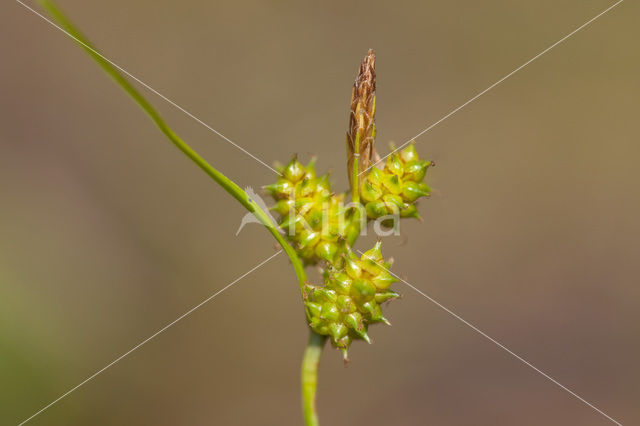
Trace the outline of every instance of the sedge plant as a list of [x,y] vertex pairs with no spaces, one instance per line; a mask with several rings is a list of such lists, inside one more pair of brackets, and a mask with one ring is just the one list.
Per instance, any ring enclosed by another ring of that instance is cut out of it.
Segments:
[[[327,340],[341,352],[344,362],[348,362],[348,350],[353,341],[361,340],[370,343],[369,328],[376,323],[389,324],[382,311],[382,305],[400,296],[389,287],[397,281],[390,271],[391,261],[383,258],[380,239],[371,249],[357,255],[352,246],[371,221],[382,227],[397,227],[399,218],[420,218],[417,208],[417,199],[429,196],[431,190],[424,182],[426,171],[433,163],[419,158],[413,143],[398,152],[391,145],[391,154],[382,162],[375,148],[376,77],[374,52],[369,50],[361,64],[352,90],[346,144],[347,169],[350,185],[350,194],[333,192],[328,174],[316,174],[315,158],[304,166],[295,156],[284,166],[278,166],[279,179],[263,188],[273,197],[274,203],[271,209],[279,215],[277,223],[239,186],[211,165],[174,132],[148,100],[136,89],[114,64],[100,54],[57,6],[50,0],[39,0],[56,23],[85,50],[88,54],[137,104],[167,138],[175,146],[263,224],[289,257],[297,279],[310,335],[303,357],[301,373],[303,415],[306,426],[319,426],[315,403],[319,360]],[[305,268],[312,265],[321,267],[322,283],[313,283],[308,280]],[[346,203],[349,194],[352,201]]]

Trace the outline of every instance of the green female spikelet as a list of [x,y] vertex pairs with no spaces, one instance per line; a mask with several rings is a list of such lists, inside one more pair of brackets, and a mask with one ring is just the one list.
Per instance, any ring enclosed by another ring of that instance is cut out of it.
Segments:
[[280,170],[281,176],[274,184],[264,187],[275,199],[276,203],[271,209],[277,212],[281,217],[280,226],[294,244],[299,256],[308,264],[316,264],[320,259],[332,264],[344,244],[342,237],[346,232],[350,232],[349,223],[345,221],[345,214],[343,204],[344,194],[332,194],[328,175],[316,176],[313,159],[307,166],[302,165],[295,156],[287,165]]
[[307,286],[305,305],[309,314],[311,328],[318,334],[329,336],[332,344],[343,352],[343,357],[347,360],[347,350],[353,340],[360,339],[370,342],[368,331],[369,325],[380,322],[390,324],[382,313],[380,304],[400,296],[388,288],[397,280],[387,271],[392,262],[385,262],[381,254],[381,242],[377,242],[375,246],[359,258],[349,249],[343,254],[338,267],[332,267],[325,273],[325,286]]
[[420,160],[412,142],[405,148],[388,156],[383,169],[372,168],[361,185],[360,193],[367,215],[368,219],[376,219],[387,215],[398,214],[402,217],[412,217],[419,218],[416,202],[420,197],[429,197],[431,190],[424,181],[425,175],[428,168],[434,165],[431,161]]

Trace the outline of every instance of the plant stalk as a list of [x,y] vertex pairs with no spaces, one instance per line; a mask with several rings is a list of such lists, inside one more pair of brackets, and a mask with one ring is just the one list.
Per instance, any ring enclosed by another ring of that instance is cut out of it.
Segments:
[[360,151],[360,133],[357,133],[354,144],[354,152],[353,154],[355,158],[351,172],[352,176],[350,181],[352,186],[352,202],[357,204],[360,203],[359,190],[359,175]]
[[310,329],[310,334],[308,343],[303,357],[301,373],[302,389],[302,401],[304,421],[306,426],[319,426],[319,422],[316,407],[316,399],[318,368],[319,362],[326,340],[326,336],[319,335]]

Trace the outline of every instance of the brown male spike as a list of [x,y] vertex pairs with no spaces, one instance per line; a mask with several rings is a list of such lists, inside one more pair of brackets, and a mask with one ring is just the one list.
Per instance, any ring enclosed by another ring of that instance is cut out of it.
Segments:
[[[375,95],[376,89],[375,56],[374,51],[370,48],[360,66],[358,74],[353,86],[350,105],[350,111],[349,128],[347,134],[347,145],[348,171],[350,183],[355,195],[361,183],[365,176],[357,176],[358,183],[353,182],[357,174],[367,170],[371,163],[372,158],[377,157],[374,147],[375,129],[375,106],[376,102]],[[354,176],[354,162],[357,157],[357,172]]]

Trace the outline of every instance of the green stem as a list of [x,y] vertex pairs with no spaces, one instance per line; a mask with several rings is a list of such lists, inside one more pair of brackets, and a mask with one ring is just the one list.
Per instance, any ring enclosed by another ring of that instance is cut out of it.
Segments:
[[213,167],[174,132],[166,123],[159,113],[125,77],[117,70],[115,66],[102,56],[54,3],[48,0],[38,0],[41,4],[61,27],[65,31],[77,42],[81,45],[84,49],[99,65],[148,115],[154,123],[167,138],[184,154],[250,212],[254,214],[280,244],[290,259],[298,279],[300,290],[304,298],[304,286],[307,280],[303,264],[292,247],[288,243],[280,233],[278,227],[270,218],[255,202],[251,201],[247,194],[239,186]]
[[310,337],[303,358],[301,373],[302,387],[302,396],[303,414],[306,426],[318,426],[319,422],[316,409],[316,396],[317,384],[318,366],[324,345],[326,341],[326,336],[319,335],[310,329]]
[[352,202],[356,203],[360,203],[359,194],[359,171],[360,149],[359,145],[360,139],[360,133],[359,130],[356,134],[354,145],[354,159],[351,174],[352,172],[351,180],[352,188]]

